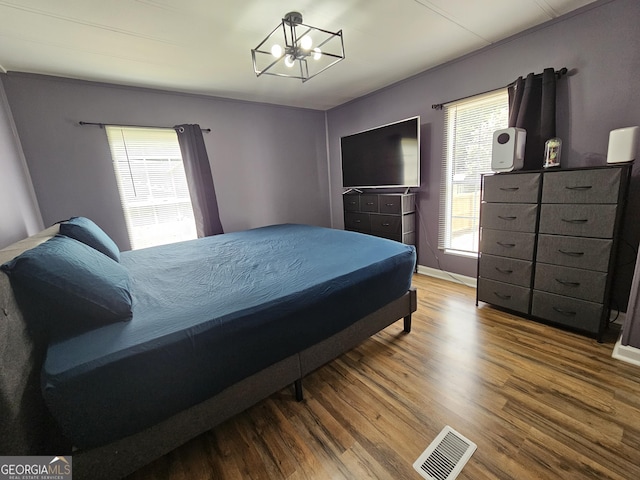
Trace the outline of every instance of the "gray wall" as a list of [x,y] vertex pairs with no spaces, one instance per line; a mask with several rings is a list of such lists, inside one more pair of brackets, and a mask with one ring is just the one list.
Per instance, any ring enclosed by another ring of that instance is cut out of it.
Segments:
[[0,249],[20,239],[35,233],[42,228],[42,222],[31,183],[28,170],[25,163],[20,144],[2,82],[0,77]]
[[213,131],[204,135],[212,168],[223,228],[229,232],[275,223],[308,223],[323,226],[330,225],[325,124],[325,112],[110,85],[18,73],[11,73],[2,76],[45,225],[76,215],[91,217],[125,250],[130,248],[114,175],[105,131],[99,127],[79,126],[78,121],[124,124],[172,126],[183,123],[196,123]]
[[[418,264],[475,277],[477,264],[475,259],[445,254],[437,250],[439,198],[443,132],[443,112],[432,110],[431,106],[504,86],[521,75],[540,72],[546,67],[569,68],[572,75],[560,80],[558,91],[557,134],[563,139],[562,167],[605,164],[609,131],[616,128],[640,124],[640,30],[638,26],[640,3],[636,0],[617,0],[610,2],[601,2],[490,47],[329,111],[327,115],[329,143],[332,219],[335,226],[342,226],[340,136],[416,115],[421,115],[422,156],[421,161],[422,185],[419,191],[419,214],[422,220],[418,234]],[[635,261],[633,248],[637,247],[640,233],[636,215],[640,206],[638,162],[636,163],[619,264],[613,305],[625,310]]]

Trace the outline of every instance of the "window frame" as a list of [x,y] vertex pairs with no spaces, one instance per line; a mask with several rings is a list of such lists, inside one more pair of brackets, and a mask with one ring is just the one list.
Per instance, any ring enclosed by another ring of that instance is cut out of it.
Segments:
[[131,248],[133,250],[193,239],[197,238],[195,219],[177,134],[174,129],[166,128],[142,127],[106,125],[106,132],[112,159],[112,164]]
[[[448,254],[477,258],[478,254],[481,174],[491,173],[491,150],[494,131],[508,126],[508,91],[506,87],[445,104],[443,108],[444,112],[442,166],[440,193],[438,248]],[[454,244],[455,235],[454,218],[456,187],[462,191],[467,190],[467,200],[471,205],[460,223],[469,222],[467,245],[462,248],[460,243]],[[460,158],[470,155],[469,148],[477,150],[475,154],[482,156],[479,161],[463,163]],[[472,132],[476,141],[458,142],[459,130]],[[471,173],[455,174],[465,168]]]

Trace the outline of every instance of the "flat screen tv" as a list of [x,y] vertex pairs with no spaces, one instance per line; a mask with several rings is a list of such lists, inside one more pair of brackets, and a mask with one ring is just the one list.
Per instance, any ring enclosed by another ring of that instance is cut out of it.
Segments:
[[365,188],[420,187],[420,117],[417,116],[347,136],[341,137],[341,148],[343,187],[352,189]]

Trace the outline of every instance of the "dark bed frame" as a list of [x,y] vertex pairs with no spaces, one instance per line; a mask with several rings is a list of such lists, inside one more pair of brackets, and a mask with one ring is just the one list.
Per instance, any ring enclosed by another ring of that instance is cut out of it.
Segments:
[[[417,308],[416,290],[411,289],[398,299],[357,321],[342,331],[259,372],[240,381],[207,400],[142,431],[106,445],[88,450],[72,450],[68,443],[60,434],[44,403],[40,390],[40,373],[44,352],[30,336],[6,275],[0,274],[0,455],[72,455],[74,479],[110,480],[124,477],[289,385],[295,385],[295,396],[300,402],[303,398],[302,379],[311,372],[353,348],[371,336],[400,319],[404,319],[404,333],[411,331],[411,315]],[[0,251],[0,264],[45,241],[58,231],[56,226]]]

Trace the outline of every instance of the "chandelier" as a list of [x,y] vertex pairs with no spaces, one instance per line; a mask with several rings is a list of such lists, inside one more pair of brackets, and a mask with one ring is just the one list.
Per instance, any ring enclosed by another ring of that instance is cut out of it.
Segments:
[[281,23],[255,48],[251,50],[254,69],[257,76],[270,75],[300,79],[303,83],[345,58],[342,34],[342,29],[336,33],[303,24],[301,12],[291,12],[286,14]]

